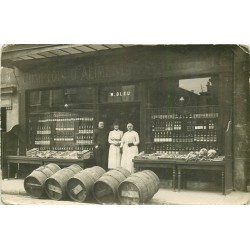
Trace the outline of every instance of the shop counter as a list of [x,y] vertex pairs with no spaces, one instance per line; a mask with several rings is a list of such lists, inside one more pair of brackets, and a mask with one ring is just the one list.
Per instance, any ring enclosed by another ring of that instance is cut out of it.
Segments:
[[84,168],[84,159],[67,159],[49,158],[32,157],[22,156],[14,156],[8,155],[10,156],[6,156],[6,159],[8,171],[8,180],[10,171],[11,163],[22,164],[32,164],[41,166],[50,163],[54,163],[60,166],[60,167],[64,166],[63,167],[69,166],[73,164],[76,164],[83,168]]

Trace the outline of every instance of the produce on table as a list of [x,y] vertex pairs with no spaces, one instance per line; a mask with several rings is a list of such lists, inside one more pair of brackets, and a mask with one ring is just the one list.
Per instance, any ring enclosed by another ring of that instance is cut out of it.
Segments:
[[207,156],[208,150],[204,148],[202,148],[199,152],[199,157],[202,158]]
[[26,155],[29,157],[49,158],[60,159],[88,159],[90,156],[90,152],[89,150],[77,151],[51,151],[53,150],[40,151],[36,148],[30,149],[32,150],[27,151]]
[[199,151],[194,151],[190,152],[187,154],[180,154],[179,152],[169,153],[160,153],[144,154],[144,152],[139,154],[136,158],[139,159],[149,159],[153,160],[162,159],[180,159],[188,161],[204,161],[223,160],[225,156],[221,156],[219,157],[216,151],[217,150],[212,149],[208,150],[205,148],[203,148]]
[[216,157],[217,155],[217,154],[216,150],[212,149],[210,149],[207,154],[207,157],[212,159]]

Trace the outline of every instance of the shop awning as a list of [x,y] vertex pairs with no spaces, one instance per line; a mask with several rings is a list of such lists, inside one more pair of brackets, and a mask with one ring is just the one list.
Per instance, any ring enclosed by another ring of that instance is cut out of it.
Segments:
[[106,50],[115,50],[128,47],[135,46],[137,45],[123,44],[53,44],[55,45],[47,44],[20,44],[18,45],[7,45],[2,48],[2,66],[8,66],[15,65],[15,62],[21,62],[38,59],[55,58],[65,56],[81,54],[88,55],[98,52]]
[[[112,51],[134,46],[140,46],[137,44],[9,44],[11,45],[6,45],[2,48],[1,65],[5,67],[12,67],[17,64],[30,61],[37,60],[41,60],[51,58],[58,58],[68,56],[75,56],[79,55],[83,56],[91,55],[99,52],[106,51]],[[248,46],[240,46],[248,51]],[[154,46],[156,44],[150,44],[150,46]],[[250,64],[250,54],[249,56],[249,66]],[[249,76],[250,74],[250,65],[249,67]]]

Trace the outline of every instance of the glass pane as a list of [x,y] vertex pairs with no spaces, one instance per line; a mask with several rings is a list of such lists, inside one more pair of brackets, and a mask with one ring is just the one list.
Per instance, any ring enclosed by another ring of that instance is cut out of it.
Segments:
[[62,89],[56,89],[58,90],[53,90],[51,91],[52,95],[52,106],[57,106],[64,105],[64,90]]
[[93,94],[94,92],[92,87],[82,87],[80,88],[72,88],[62,89],[52,90],[52,106],[58,107],[67,105],[73,108],[82,104],[86,104],[93,103],[94,98]]
[[176,80],[168,79],[163,79],[165,80],[155,82],[153,83],[149,86],[147,96],[148,94],[148,107],[155,107],[159,108],[166,107],[173,107],[177,105],[174,102],[176,91],[177,82]]
[[179,87],[175,102],[176,102],[177,106],[187,105],[189,106],[212,105],[216,105],[218,104],[218,100],[217,93],[218,93],[216,83],[209,77],[205,78],[185,79],[183,79],[179,80]]
[[30,106],[37,106],[41,105],[41,101],[42,91],[32,91],[30,94]]
[[32,111],[36,111],[48,109],[50,105],[50,92],[49,90],[45,90],[43,91],[31,91],[30,94],[29,100],[30,110]]
[[216,78],[210,77],[202,77],[204,78],[182,79],[165,79],[154,82],[149,86],[147,96],[148,94],[148,107],[158,108],[165,107],[172,107],[195,106],[218,105],[218,86]]
[[77,88],[76,91],[73,102],[76,103],[93,103],[94,99],[94,91],[93,87],[80,87],[82,88]]

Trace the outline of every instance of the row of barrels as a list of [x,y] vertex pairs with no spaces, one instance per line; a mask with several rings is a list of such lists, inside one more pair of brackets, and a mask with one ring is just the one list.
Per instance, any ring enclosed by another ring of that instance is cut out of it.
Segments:
[[74,164],[68,167],[62,169],[56,164],[50,163],[50,164],[37,168],[28,176],[24,179],[24,187],[27,193],[32,197],[37,198],[48,197],[54,200],[60,200],[69,198],[74,201],[83,202],[89,197],[93,197],[99,204],[113,204],[117,202],[128,205],[129,204],[141,204],[146,202],[152,198],[159,189],[159,178],[155,173],[149,170],[141,171],[131,175],[129,171],[124,168],[118,168],[110,170],[106,172],[103,168],[96,166],[87,169],[83,169],[78,165]]

